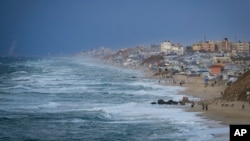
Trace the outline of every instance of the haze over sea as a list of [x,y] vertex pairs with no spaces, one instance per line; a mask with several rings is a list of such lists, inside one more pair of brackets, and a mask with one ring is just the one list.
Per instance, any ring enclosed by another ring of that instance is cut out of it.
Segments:
[[[141,72],[138,71],[106,66],[100,63],[90,63],[90,59],[80,58],[16,58],[0,57],[0,140],[49,140],[66,141],[70,140],[107,141],[117,140],[132,141],[150,140],[187,141],[197,140],[201,141],[214,140],[214,134],[228,132],[226,128],[222,127],[212,128],[208,127],[207,121],[190,112],[185,112],[180,106],[162,105],[150,105],[151,102],[162,98],[166,100],[169,99],[180,100],[183,96],[176,94],[184,88],[179,87],[165,86],[161,86],[157,84],[152,80],[143,78]],[[134,79],[132,76],[138,76]]]

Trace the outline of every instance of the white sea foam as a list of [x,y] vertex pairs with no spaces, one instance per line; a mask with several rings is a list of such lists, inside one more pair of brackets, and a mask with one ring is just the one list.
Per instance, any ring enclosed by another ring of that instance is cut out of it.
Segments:
[[37,106],[40,108],[58,108],[56,107],[60,106],[60,104],[55,102],[51,102]]
[[14,91],[18,89],[24,89],[28,90],[28,88],[22,84],[17,84],[19,85],[11,86],[7,86],[0,89],[5,90],[13,90]]
[[[126,120],[130,121],[131,120],[135,121],[148,120],[157,122],[159,120],[165,120],[174,122],[178,124],[179,122],[180,124],[187,123],[192,123],[189,121],[201,121],[203,120],[197,117],[193,114],[186,112],[183,111],[180,107],[172,105],[152,105],[149,103],[140,103],[130,102],[128,103],[120,104],[107,106],[99,107],[95,107],[91,109],[88,110],[91,110],[96,111],[101,110],[112,115],[112,119],[113,118],[117,120],[122,120],[122,121]],[[182,118],[185,117],[187,118]]]
[[15,81],[25,81],[32,80],[30,78],[32,77],[28,76],[20,76],[18,77],[13,77],[12,80]]
[[[209,128],[203,123],[208,120],[197,117],[195,113],[187,112],[183,111],[180,107],[173,106],[159,105],[151,105],[147,103],[138,103],[132,102],[116,105],[112,105],[100,107],[96,107],[88,110],[96,111],[101,110],[107,114],[104,114],[105,118],[111,119],[110,123],[124,123],[128,124],[147,123],[153,123],[166,122],[166,124],[171,124],[180,131],[171,135],[173,138],[183,136],[187,139],[191,141],[197,139],[197,137],[201,140],[209,140],[214,139],[214,135],[219,134],[224,134],[228,132],[228,128],[224,127],[214,128]],[[158,139],[162,137],[162,139],[166,137],[163,135],[154,135],[148,138],[154,138]],[[217,124],[217,123],[211,120],[211,124]],[[226,138],[221,139],[226,141]]]

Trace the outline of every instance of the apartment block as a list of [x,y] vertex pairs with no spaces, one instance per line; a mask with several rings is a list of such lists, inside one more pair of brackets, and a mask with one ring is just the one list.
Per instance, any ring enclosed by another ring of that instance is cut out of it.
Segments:
[[233,47],[237,54],[238,53],[250,53],[250,48],[249,44],[250,46],[249,42],[241,41],[238,42],[233,45]]
[[194,52],[195,51],[202,51],[211,52],[215,51],[215,43],[212,41],[207,41],[205,42],[201,42],[197,43],[192,46]]
[[221,41],[217,41],[215,46],[215,50],[218,51],[224,51],[230,53],[232,52],[233,43],[228,40],[228,38],[223,38],[225,39]]

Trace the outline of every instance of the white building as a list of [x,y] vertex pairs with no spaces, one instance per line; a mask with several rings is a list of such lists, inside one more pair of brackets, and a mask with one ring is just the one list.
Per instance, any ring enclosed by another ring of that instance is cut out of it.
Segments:
[[184,53],[184,49],[180,44],[176,44],[176,45],[171,43],[170,41],[165,41],[162,43],[161,44],[160,48],[162,53],[163,51],[165,54],[172,53],[183,54]]
[[160,48],[161,52],[167,53],[171,53],[170,52],[172,48],[172,45],[170,41],[165,41],[162,43],[161,44]]

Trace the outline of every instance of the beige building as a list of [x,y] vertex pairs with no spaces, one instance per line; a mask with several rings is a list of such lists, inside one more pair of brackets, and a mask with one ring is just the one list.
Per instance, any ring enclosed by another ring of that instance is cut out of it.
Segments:
[[232,47],[233,43],[228,40],[228,38],[224,38],[224,40],[220,41],[219,40],[216,44],[216,51],[224,51],[230,53],[232,52]]
[[213,62],[213,64],[217,64],[221,63],[225,64],[223,63],[231,63],[232,62],[231,57],[225,56],[226,57],[222,56],[224,57],[214,57],[212,58]]
[[205,42],[201,42],[197,43],[192,46],[194,52],[195,51],[204,51],[211,52],[215,51],[215,43],[212,41],[207,41]]
[[193,51],[200,51],[201,49],[202,43],[197,43],[192,46]]
[[242,42],[240,41],[236,43],[233,45],[233,49],[237,52],[235,53],[250,53],[250,49],[249,42],[243,42],[245,41]]

